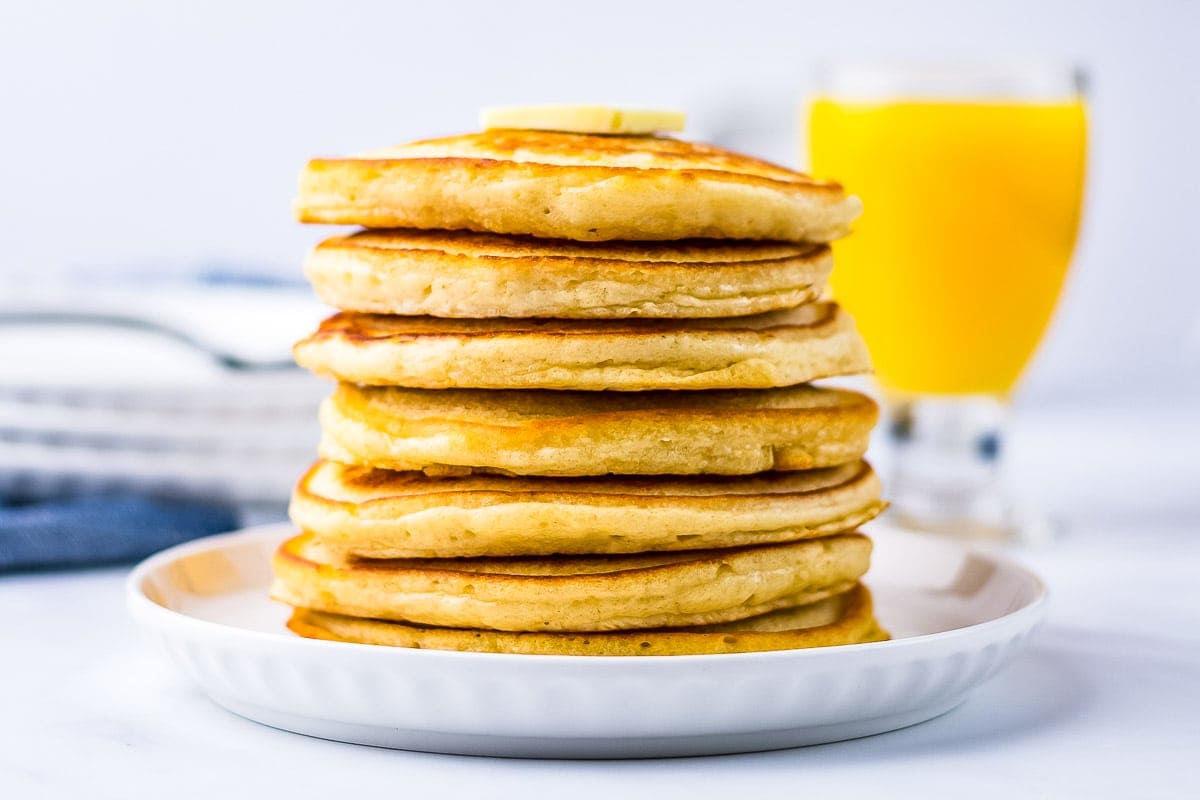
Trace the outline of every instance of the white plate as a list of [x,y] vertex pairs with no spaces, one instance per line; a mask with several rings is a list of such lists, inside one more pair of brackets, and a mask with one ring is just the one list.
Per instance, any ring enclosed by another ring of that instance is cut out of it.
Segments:
[[137,566],[127,583],[130,610],[216,702],[237,714],[275,727],[319,737],[396,748],[453,753],[534,757],[644,757],[712,754],[785,748],[865,736],[916,724],[949,711],[1011,658],[1042,615],[1045,591],[1036,576],[1010,562],[948,542],[873,526],[876,548],[870,580],[879,617],[895,638],[887,642],[802,650],[726,655],[650,657],[583,657],[482,654],[396,648],[302,639],[285,630],[288,608],[267,600],[270,552],[293,528],[277,525],[200,540],[164,551]]

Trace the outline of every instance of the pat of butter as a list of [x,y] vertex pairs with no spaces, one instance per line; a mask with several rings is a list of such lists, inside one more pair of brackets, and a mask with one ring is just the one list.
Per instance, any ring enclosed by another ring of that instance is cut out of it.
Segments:
[[512,128],[602,134],[647,134],[683,131],[686,117],[683,112],[643,109],[626,109],[604,106],[574,105],[544,105],[539,106],[487,108],[481,112],[481,123],[485,129]]

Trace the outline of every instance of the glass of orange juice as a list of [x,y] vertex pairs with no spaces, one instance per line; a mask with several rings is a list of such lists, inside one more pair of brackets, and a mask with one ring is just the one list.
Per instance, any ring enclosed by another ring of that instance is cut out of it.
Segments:
[[863,64],[831,66],[820,73],[817,95],[808,107],[811,168],[815,176],[834,178],[863,199],[865,210],[851,237],[835,244],[834,295],[855,317],[870,349],[877,378],[887,400],[895,462],[890,486],[895,520],[912,527],[993,538],[1035,537],[1030,517],[1016,515],[997,488],[1008,402],[1054,311],[1076,239],[1081,210],[1086,156],[1086,119],[1080,74],[1072,68],[1040,65],[889,67]]

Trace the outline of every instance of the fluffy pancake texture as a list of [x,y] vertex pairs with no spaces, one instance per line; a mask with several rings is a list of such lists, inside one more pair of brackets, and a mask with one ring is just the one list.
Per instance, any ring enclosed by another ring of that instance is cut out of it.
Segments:
[[489,475],[433,478],[418,472],[397,472],[319,461],[300,481],[291,501],[290,516],[299,527],[315,534],[329,551],[342,558],[427,558],[569,554],[614,554],[738,547],[820,537],[850,531],[883,511],[879,479],[863,461],[828,469],[741,477],[563,478],[519,478]]
[[747,474],[769,470],[799,470],[840,465],[860,459],[879,411],[873,401],[859,393],[806,386],[745,392],[736,391],[576,392],[533,390],[423,390],[341,384],[321,406],[321,457],[341,462],[399,470],[422,470],[432,474],[461,474],[475,470],[521,475]]
[[557,320],[455,320],[341,313],[325,321],[315,333],[295,346],[296,362],[318,374],[353,383],[432,389],[459,388],[507,389],[522,388],[636,391],[661,389],[767,388],[793,385],[825,377],[862,373],[869,369],[869,354],[850,317],[833,303],[816,303],[785,312],[735,319],[664,321],[651,320],[605,321]]
[[284,542],[275,555],[273,597],[294,606],[349,616],[401,621],[431,626],[516,631],[596,631],[703,625],[742,619],[778,609],[808,604],[848,590],[868,568],[871,543],[864,535],[848,534],[798,542],[735,549],[609,556],[578,556],[463,559],[341,560],[309,533]]
[[498,129],[380,149],[352,157],[310,160],[301,177],[295,211],[300,221],[383,227],[485,231],[587,241],[713,238],[827,242],[847,233],[862,204],[834,183],[818,181],[794,171],[713,146],[654,136],[608,136],[528,130]]
[[665,123],[605,109],[519,109],[506,126],[494,119],[483,132],[400,145],[342,158],[314,158],[303,170],[294,209],[303,222],[358,225],[368,229],[327,239],[310,251],[304,270],[321,300],[339,310],[293,349],[298,364],[339,383],[320,408],[320,459],[295,487],[288,512],[300,530],[274,552],[272,597],[293,607],[289,628],[304,637],[390,646],[492,653],[616,656],[714,654],[829,646],[886,639],[862,579],[873,545],[855,529],[884,510],[879,480],[862,458],[879,411],[872,399],[854,392],[810,386],[814,380],[869,371],[869,355],[849,316],[827,297],[832,241],[848,233],[862,206],[840,186],[720,148],[658,135],[630,135]]
[[634,317],[674,318],[743,316],[793,307],[820,297],[833,265],[828,246],[758,241],[578,242],[455,231],[409,230],[366,231],[321,242],[308,256],[304,269],[320,299],[333,307],[351,311],[460,318],[537,317],[615,319]]
[[371,619],[363,619],[296,608],[288,624],[293,631],[309,638],[415,648],[515,654],[615,656],[651,655],[656,656],[733,653],[832,646],[884,640],[889,638],[874,619],[870,594],[861,583],[849,590],[812,604],[784,609],[730,623],[684,628],[582,633],[512,632],[422,626]]

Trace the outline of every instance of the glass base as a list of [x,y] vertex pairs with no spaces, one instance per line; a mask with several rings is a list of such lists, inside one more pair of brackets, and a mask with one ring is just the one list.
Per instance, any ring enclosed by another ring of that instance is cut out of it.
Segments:
[[965,540],[1038,544],[1055,539],[1056,527],[1049,520],[1029,510],[1014,506],[1001,487],[1000,470],[1009,407],[1001,399],[989,396],[899,398],[890,403],[888,433],[893,453],[892,475],[885,488],[892,507],[887,517],[892,524],[908,529],[941,534]]
[[886,515],[887,522],[894,527],[918,532],[945,536],[972,542],[1028,545],[1036,547],[1056,541],[1062,533],[1062,527],[1051,518],[1026,510],[1015,511],[997,520],[991,520],[967,517],[959,518],[944,516],[932,518],[927,516],[915,516],[892,509]]

